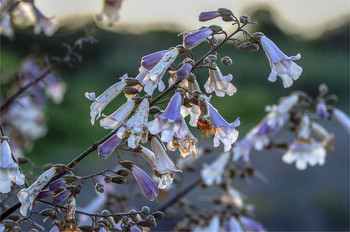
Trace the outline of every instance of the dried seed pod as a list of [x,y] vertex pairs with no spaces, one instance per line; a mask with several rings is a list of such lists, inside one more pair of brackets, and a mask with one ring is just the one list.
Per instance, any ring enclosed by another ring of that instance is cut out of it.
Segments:
[[124,79],[128,87],[133,86],[140,84],[139,80],[138,80],[134,78],[129,77],[125,79]]
[[149,108],[149,114],[152,115],[159,113],[161,111],[159,107],[157,106],[153,106]]
[[136,94],[140,92],[135,88],[131,87],[127,87],[124,89],[124,93],[127,94]]
[[96,183],[95,187],[96,191],[97,191],[101,193],[105,192],[104,191],[104,185],[101,183]]
[[120,169],[116,172],[116,173],[121,176],[128,176],[130,172],[128,169],[124,168]]
[[241,44],[237,47],[241,50],[246,51],[257,51],[259,50],[259,46],[255,43],[249,42],[245,42]]
[[246,15],[242,15],[240,18],[240,22],[245,24],[246,23],[250,22],[250,17]]
[[109,175],[105,175],[104,180],[106,183],[110,183],[112,181],[112,177]]
[[160,211],[155,211],[157,212],[152,213],[152,216],[157,219],[160,219],[164,218],[164,212]]
[[116,176],[112,178],[112,182],[118,184],[123,184],[127,183],[127,181],[125,177],[121,176]]
[[226,56],[221,59],[221,63],[225,65],[232,65],[232,63],[233,63],[231,58],[227,56]]

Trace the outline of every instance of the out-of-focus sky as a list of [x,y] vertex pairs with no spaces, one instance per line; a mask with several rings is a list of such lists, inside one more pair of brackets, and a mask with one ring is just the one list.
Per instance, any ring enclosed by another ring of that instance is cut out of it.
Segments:
[[[198,16],[200,12],[216,10],[217,8],[224,7],[232,10],[237,17],[246,13],[247,9],[252,7],[256,8],[266,4],[277,13],[274,16],[285,31],[292,33],[302,33],[307,37],[312,37],[320,35],[323,31],[329,28],[335,27],[344,22],[346,18],[349,20],[350,5],[350,0],[247,0],[124,0],[120,13],[120,20],[117,27],[131,30],[136,24],[138,30],[143,29],[169,26],[181,30],[187,30],[199,28],[203,23],[198,22]],[[59,18],[72,15],[78,12],[82,15],[101,12],[103,5],[103,0],[36,0],[37,4],[47,15]],[[339,20],[342,16],[343,20]]]

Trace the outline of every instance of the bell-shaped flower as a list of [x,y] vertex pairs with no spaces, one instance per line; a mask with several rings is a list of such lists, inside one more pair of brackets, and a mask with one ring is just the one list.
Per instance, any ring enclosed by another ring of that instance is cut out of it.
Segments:
[[296,163],[296,168],[300,170],[302,170],[306,169],[307,165],[314,166],[317,164],[321,165],[325,164],[326,150],[322,144],[312,139],[306,141],[302,139],[296,139],[290,146],[288,151],[284,154],[282,158],[285,163],[290,164],[294,162]]
[[120,107],[120,108],[110,115],[100,120],[100,126],[101,126],[106,129],[116,129],[120,126],[122,125],[122,124],[125,120],[130,114],[134,108],[135,106],[135,101],[128,101]]
[[99,145],[98,146],[97,151],[98,149],[98,156],[103,157],[101,158],[107,159],[114,151],[118,146],[121,143],[122,139],[120,138],[115,134],[114,134],[103,143]]
[[117,133],[118,137],[122,139],[123,138],[129,136],[128,139],[128,147],[135,149],[139,144],[139,142],[146,143],[148,138],[148,130],[147,126],[149,109],[149,102],[148,98],[144,98],[140,104],[134,115],[121,126]]
[[94,91],[90,93],[88,92],[85,93],[85,97],[92,101],[94,101],[93,102],[90,107],[91,111],[90,113],[91,117],[91,124],[94,125],[95,120],[97,120],[101,115],[101,113],[106,106],[123,91],[126,86],[126,83],[124,79],[128,77],[127,76],[126,73],[121,79],[121,81],[111,86],[98,97],[96,99]]
[[217,11],[209,11],[207,12],[201,12],[199,16],[199,21],[204,22],[218,17],[222,15]]
[[333,111],[333,115],[336,120],[344,127],[349,134],[350,134],[350,120],[349,116],[342,111],[336,108]]
[[27,214],[28,209],[31,209],[34,201],[38,195],[41,191],[46,185],[56,174],[60,172],[66,168],[66,166],[57,165],[53,167],[44,172],[32,185],[28,188],[21,189],[19,193],[17,195],[19,200],[21,204],[20,213],[24,216],[28,215]]
[[198,45],[211,35],[214,32],[209,28],[205,28],[192,33],[185,36],[183,41],[183,45],[187,50],[191,50],[192,49]]
[[322,145],[327,148],[332,149],[333,149],[333,146],[334,134],[330,134],[325,128],[318,123],[314,122],[311,122],[311,127],[312,129],[315,133],[321,140]]
[[[190,115],[190,119],[189,124],[190,125],[194,127],[198,127],[197,126],[198,119],[201,113],[201,111],[198,105],[197,105],[190,103],[190,107],[185,105],[181,106],[181,114],[184,118],[188,115]],[[192,75],[192,76],[186,79],[187,83],[187,91],[193,94],[196,90],[196,92],[201,92],[200,88],[197,81],[196,80],[194,75]],[[190,98],[193,96],[189,94],[188,93],[187,97]]]
[[0,193],[9,193],[11,190],[11,184],[12,182],[18,185],[23,185],[25,181],[25,177],[21,172],[17,163],[13,160],[10,147],[9,144],[9,138],[6,136],[2,136],[1,140],[0,151]]
[[209,77],[207,81],[204,86],[205,89],[207,93],[212,93],[214,90],[216,95],[220,97],[224,97],[226,93],[228,96],[232,96],[237,90],[235,86],[231,83],[230,82],[233,78],[231,74],[227,75],[228,76],[223,76],[219,68],[215,62],[213,62],[208,64],[209,68]]
[[221,184],[222,180],[222,176],[225,170],[225,168],[230,158],[230,153],[228,152],[224,152],[214,161],[209,165],[207,164],[203,164],[203,167],[201,171],[201,178],[204,183],[208,186],[210,186],[214,184],[214,183],[218,185]]
[[158,186],[160,189],[164,189],[167,185],[167,184],[171,184],[173,181],[173,176],[174,172],[181,172],[181,169],[176,165],[173,162],[168,156],[165,151],[162,145],[157,139],[156,137],[152,137],[151,142],[152,150],[155,155],[154,158],[155,156],[153,167],[154,172],[156,176],[160,178],[160,182],[159,182]]
[[147,94],[152,95],[157,86],[159,91],[163,91],[165,87],[164,83],[163,83],[162,79],[166,71],[175,60],[177,57],[179,53],[179,49],[178,48],[174,48],[166,53],[157,63],[149,72],[146,76],[143,81],[144,86],[144,90]]
[[331,118],[331,114],[328,112],[327,107],[324,100],[320,100],[317,104],[316,107],[317,111],[317,115],[318,115],[320,119],[325,120],[330,120]]
[[303,70],[300,66],[293,62],[294,60],[298,60],[302,57],[299,53],[298,55],[289,57],[284,54],[270,39],[263,35],[260,39],[263,48],[267,56],[271,68],[271,72],[268,79],[269,81],[274,82],[277,80],[277,75],[281,77],[283,84],[284,88],[288,88],[293,84],[293,80],[297,80],[300,76]]
[[54,22],[54,20],[50,19],[43,15],[39,9],[35,6],[34,2],[32,2],[32,6],[36,19],[36,24],[34,27],[34,34],[38,35],[39,34],[42,32],[47,36],[51,36],[57,31],[58,27],[57,22]]

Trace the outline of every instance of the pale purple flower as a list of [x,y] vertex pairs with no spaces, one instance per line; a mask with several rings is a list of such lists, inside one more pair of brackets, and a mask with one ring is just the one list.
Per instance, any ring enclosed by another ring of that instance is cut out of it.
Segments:
[[9,144],[9,138],[6,136],[2,136],[1,138],[0,153],[0,193],[9,193],[11,190],[11,186],[12,182],[18,185],[23,185],[25,181],[25,177],[21,172],[17,163],[13,160],[10,147]]
[[131,170],[136,180],[145,196],[151,201],[155,200],[157,198],[159,191],[159,190],[157,186],[153,181],[144,171],[134,164],[131,165]]
[[349,116],[342,111],[336,108],[333,111],[333,115],[336,120],[344,127],[349,134],[350,134],[350,120]]
[[165,87],[164,83],[163,83],[162,79],[166,71],[175,60],[177,57],[179,53],[179,49],[178,48],[174,48],[166,53],[149,72],[145,77],[143,81],[144,86],[144,90],[147,94],[152,95],[157,86],[159,91],[163,91]]
[[275,83],[278,74],[282,79],[284,88],[288,88],[293,84],[293,80],[297,80],[300,76],[303,70],[300,66],[293,62],[294,60],[298,60],[302,57],[299,53],[298,55],[289,57],[284,54],[270,39],[263,35],[260,39],[263,48],[266,54],[270,64],[271,70],[268,80]]
[[0,34],[6,36],[10,38],[13,38],[14,36],[14,30],[11,19],[11,16],[9,12],[5,12],[2,14],[2,18],[0,24]]
[[244,229],[244,231],[257,232],[265,232],[265,230],[261,224],[257,222],[256,221],[244,216],[240,216],[239,219],[240,222]]
[[317,107],[317,113],[320,119],[325,120],[329,120],[331,119],[331,115],[330,114],[327,110],[327,107],[324,100],[320,100],[317,104],[316,109]]
[[219,12],[217,11],[210,11],[208,12],[201,12],[199,16],[199,21],[203,22],[206,21],[216,18],[220,16],[221,16]]
[[34,201],[38,195],[41,191],[52,178],[58,173],[64,169],[65,169],[65,166],[59,166],[57,165],[53,167],[44,172],[32,185],[28,188],[21,189],[19,193],[17,195],[20,202],[22,204],[20,209],[20,213],[24,216],[28,215],[27,214],[28,209],[31,209]]
[[228,232],[242,232],[246,231],[242,228],[242,226],[235,216],[231,216],[229,220],[230,221],[224,221],[223,224],[223,231]]
[[325,164],[326,150],[322,144],[312,139],[311,139],[307,141],[301,140],[295,140],[290,146],[288,151],[284,154],[282,158],[285,163],[290,164],[294,162],[296,163],[296,168],[300,170],[302,170],[306,169],[307,165],[314,166],[317,164],[321,165]]
[[97,120],[101,115],[102,110],[115,98],[123,91],[126,86],[126,83],[124,79],[128,77],[127,76],[126,73],[121,79],[121,81],[111,86],[98,97],[96,99],[94,91],[90,93],[88,92],[85,93],[85,97],[92,101],[94,101],[93,102],[90,107],[91,111],[90,113],[91,117],[91,124],[94,125],[95,119]]
[[36,19],[36,24],[34,27],[34,34],[38,35],[39,34],[42,32],[47,36],[51,36],[57,31],[58,27],[57,22],[56,22],[53,20],[48,18],[42,14],[40,10],[36,7],[34,3],[32,1],[32,5]]
[[63,82],[59,80],[51,78],[51,79],[46,81],[47,86],[45,90],[46,95],[50,97],[54,102],[54,103],[58,104],[62,102],[66,88],[66,84]]
[[135,101],[129,101],[124,104],[112,114],[100,120],[100,126],[101,126],[106,129],[116,129],[120,126],[122,125],[122,124],[125,120],[130,114],[134,108],[135,106]]
[[58,204],[66,200],[71,194],[71,192],[67,189],[61,189],[63,190],[53,196],[52,201],[53,204]]
[[140,104],[134,115],[121,126],[117,133],[118,137],[122,139],[123,138],[129,136],[128,139],[128,147],[135,149],[139,144],[139,142],[146,143],[148,138],[148,130],[147,126],[149,109],[149,100],[148,98],[144,98]]
[[218,185],[221,184],[222,180],[222,176],[225,170],[225,168],[230,158],[230,153],[228,152],[224,152],[215,160],[209,165],[205,163],[201,171],[201,178],[204,183],[208,186],[210,186],[214,184],[214,183]]
[[150,70],[155,67],[160,60],[170,51],[167,50],[163,50],[145,56],[141,58],[141,66],[147,69],[148,70]]
[[242,139],[243,140],[238,141],[234,144],[233,151],[233,161],[238,161],[239,159],[243,159],[246,163],[247,161],[248,163],[250,154],[253,148],[254,143],[251,139],[251,138],[247,136]]
[[215,94],[220,97],[224,97],[226,93],[228,96],[232,96],[237,90],[235,86],[231,83],[230,82],[233,78],[231,74],[227,75],[228,76],[223,76],[219,68],[216,63],[212,62],[214,63],[209,63],[208,66],[212,68],[209,69],[209,77],[207,81],[204,86],[205,89],[207,93],[211,93],[215,90]]
[[173,162],[168,156],[165,151],[163,147],[156,137],[152,137],[151,142],[152,150],[155,155],[154,157],[155,157],[153,166],[153,170],[156,176],[160,178],[160,182],[159,182],[158,186],[160,189],[164,189],[167,185],[167,184],[171,184],[173,181],[173,176],[174,172],[181,172],[180,168],[176,165]]
[[202,42],[214,32],[209,28],[205,28],[192,33],[185,36],[183,41],[183,45],[187,50],[191,50]]
[[98,146],[97,151],[98,149],[98,156],[103,157],[101,158],[107,159],[114,151],[118,146],[121,143],[122,139],[120,138],[115,134],[114,134],[103,143],[99,145]]

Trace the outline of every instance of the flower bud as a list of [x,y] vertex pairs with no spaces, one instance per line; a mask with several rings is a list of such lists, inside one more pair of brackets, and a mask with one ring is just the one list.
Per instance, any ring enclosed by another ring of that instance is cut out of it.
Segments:
[[218,43],[218,39],[215,37],[213,36],[209,38],[210,43],[213,45],[217,45]]
[[322,83],[319,87],[319,92],[323,95],[327,94],[329,89],[328,90],[328,86],[327,85],[323,83],[323,85]]
[[134,164],[134,162],[129,160],[125,160],[118,162],[121,163],[119,164],[126,168],[130,170],[131,170],[131,169]]
[[104,180],[106,183],[110,183],[112,181],[112,177],[109,175],[105,175]]
[[237,47],[241,50],[246,51],[256,51],[260,48],[259,47],[257,44],[249,42],[245,42],[241,44]]
[[208,58],[213,62],[215,62],[217,60],[217,56],[215,54],[212,54],[208,55],[207,59]]
[[104,185],[101,183],[96,183],[95,188],[97,192],[103,193],[104,191]]
[[132,87],[127,87],[124,89],[124,93],[127,94],[136,94],[140,92],[136,89]]
[[57,217],[57,212],[53,209],[47,208],[49,209],[46,209],[42,210],[39,214],[42,216],[46,216],[52,219],[56,219]]
[[220,14],[222,16],[232,16],[233,15],[232,11],[226,8],[218,8],[218,10],[217,10]]
[[156,227],[157,225],[156,221],[154,217],[155,216],[149,215],[146,217],[146,220],[149,224],[150,226],[148,227]]
[[185,58],[183,61],[183,63],[189,63],[193,66],[195,64],[193,60],[194,59],[189,58]]
[[223,31],[222,27],[217,25],[210,25],[209,27],[213,32],[213,34],[217,34],[218,32]]
[[29,162],[30,161],[26,158],[22,157],[18,157],[17,159],[17,163],[20,164],[25,164]]
[[147,206],[143,206],[141,210],[141,211],[145,212],[150,213],[150,208]]
[[232,65],[232,63],[233,63],[231,58],[227,56],[226,56],[221,59],[221,63],[225,65]]
[[139,80],[138,80],[134,78],[129,77],[125,79],[124,79],[128,87],[138,85],[140,83]]
[[253,33],[249,39],[249,42],[260,45],[260,38],[265,35],[261,32],[256,32],[254,33]]
[[234,20],[233,16],[222,16],[222,20],[226,22],[230,22],[234,21]]
[[246,23],[250,22],[250,17],[246,15],[242,15],[240,18],[240,22],[245,24]]
[[127,181],[125,177],[121,176],[114,176],[116,177],[112,177],[112,182],[118,184],[123,184],[127,183]]
[[157,106],[153,106],[149,108],[149,114],[152,115],[159,113],[161,111],[159,107]]
[[128,176],[130,172],[128,169],[124,168],[120,169],[116,172],[118,175],[124,176]]
[[191,72],[191,74],[190,72],[187,78],[188,81],[192,83],[196,80],[196,78],[195,74]]
[[153,213],[152,212],[152,216],[157,219],[161,219],[164,218],[164,213],[161,211],[157,211]]

